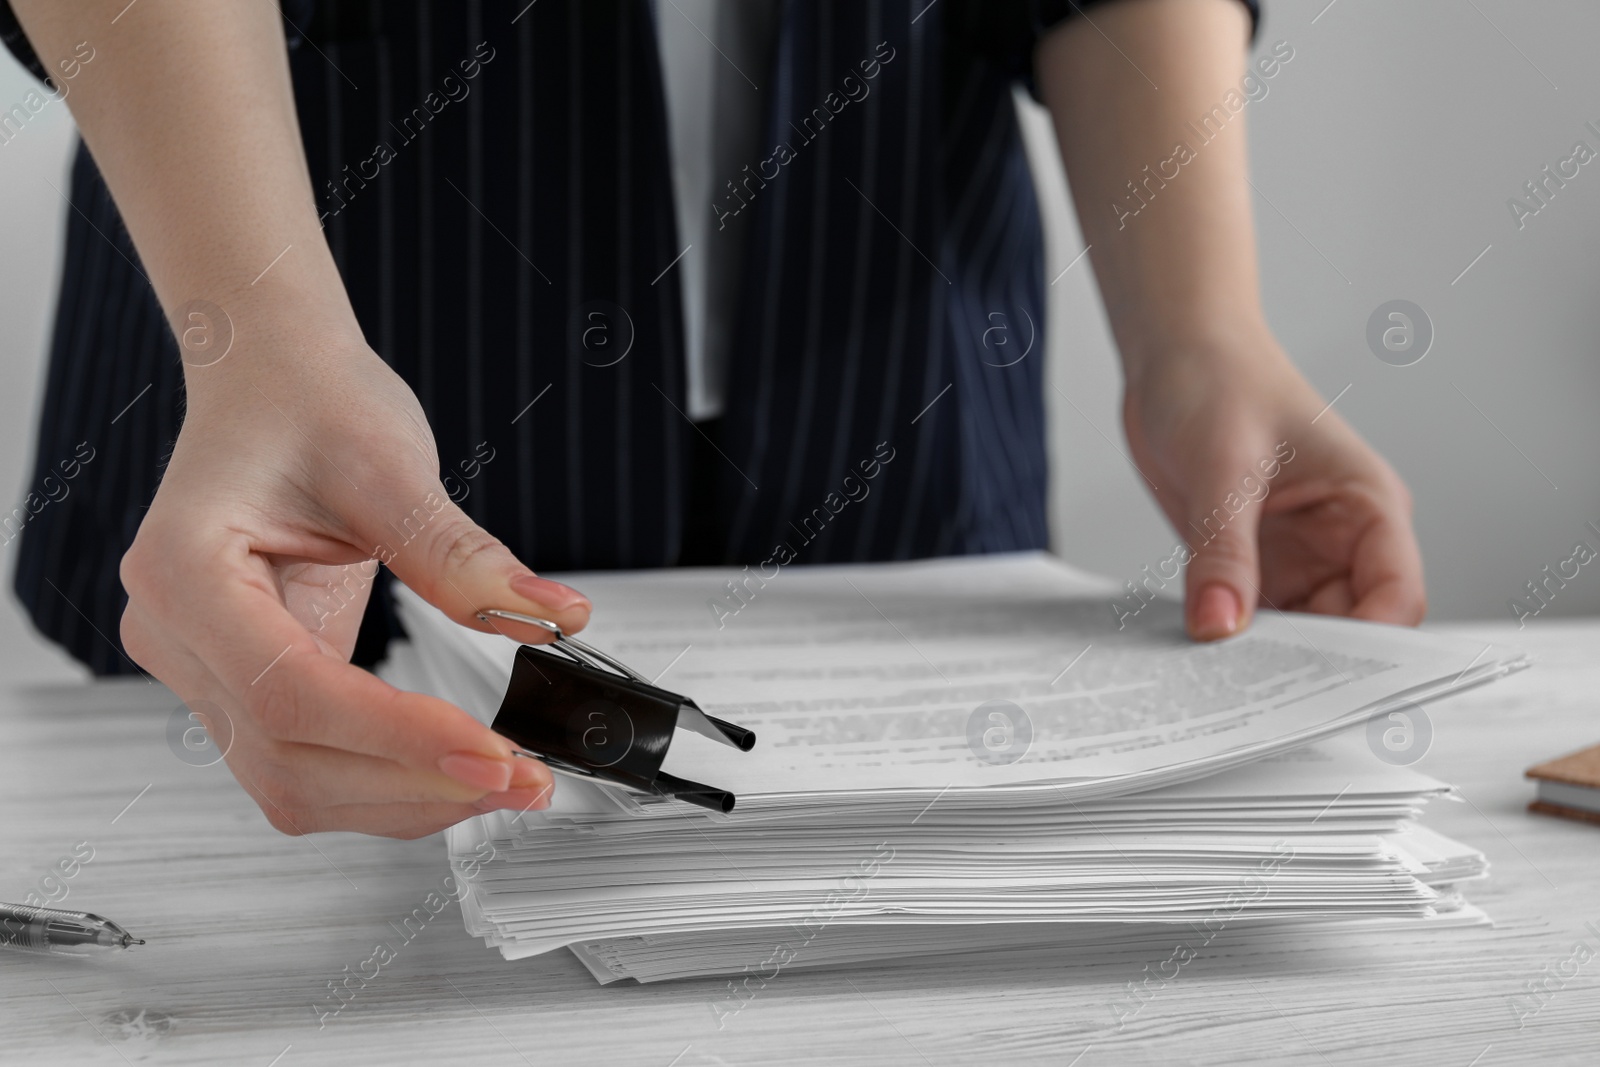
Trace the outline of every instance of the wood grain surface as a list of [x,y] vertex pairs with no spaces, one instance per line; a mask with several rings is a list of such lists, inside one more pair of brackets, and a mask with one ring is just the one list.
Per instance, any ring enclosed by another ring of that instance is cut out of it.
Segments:
[[[1595,1064],[1600,1032],[1600,827],[1528,813],[1527,766],[1600,740],[1600,624],[1549,624],[1439,628],[1524,647],[1536,656],[1536,668],[1430,709],[1432,745],[1418,767],[1460,786],[1462,801],[1433,803],[1424,822],[1487,852],[1493,873],[1467,894],[1496,920],[1496,927],[1399,936],[1311,937],[1262,948],[1218,936],[1119,1029],[1112,1009],[1149,962],[1124,953],[1068,958],[1048,950],[780,976],[720,1029],[711,1005],[728,995],[724,980],[602,987],[566,952],[511,964],[465,935],[454,903],[407,937],[400,926],[448,874],[440,838],[404,843],[348,835],[279,836],[219,765],[191,766],[175,755],[167,733],[177,701],[161,687],[132,680],[0,693],[7,734],[0,750],[0,899],[20,901],[30,892],[66,893],[59,906],[106,914],[150,944],[88,960],[0,953],[0,1062],[7,1064],[238,1064],[259,1067],[370,1063],[589,1064],[683,1067],[699,1064],[1144,1064],[1371,1063],[1490,1067],[1497,1064]],[[329,983],[358,970],[381,941],[395,954],[336,1015]],[[93,857],[64,879],[60,861],[91,849]]]

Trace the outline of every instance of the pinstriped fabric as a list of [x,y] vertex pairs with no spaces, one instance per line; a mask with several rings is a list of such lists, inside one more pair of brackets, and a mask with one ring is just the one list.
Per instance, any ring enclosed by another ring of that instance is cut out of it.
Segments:
[[[541,489],[534,451],[536,418],[527,418],[529,407],[513,417],[517,462],[525,477],[517,495],[518,533],[517,544],[526,559],[537,559],[540,551],[534,505]],[[524,63],[518,67],[517,107],[518,185],[525,189],[531,187],[536,164],[532,65]],[[537,279],[532,262],[520,256],[516,266],[519,298],[516,303],[515,352],[528,353],[534,351],[534,329],[530,294],[536,282],[547,284],[544,279]],[[545,385],[534,378],[534,359],[514,359],[516,396],[536,398]],[[517,212],[517,248],[531,248],[536,207],[531,197],[520,197]],[[533,22],[519,20],[517,46],[521,54],[531,53]]]
[[[564,163],[567,171],[566,268],[563,284],[570,285],[571,279],[583,277],[585,247],[581,224],[586,191],[583,180],[584,158],[582,136],[584,128],[582,70],[577,62],[566,65],[567,135]],[[576,543],[582,536],[584,482],[580,466],[583,461],[582,390],[585,382],[572,363],[577,351],[568,353],[568,414],[562,459],[567,475],[564,505],[570,543]],[[566,48],[570,57],[581,55],[583,18],[580,13],[568,20]],[[580,312],[578,323],[581,327],[585,313]]]
[[[618,557],[624,559],[632,557],[631,505],[633,484],[632,439],[632,376],[636,365],[624,359],[611,368],[615,377],[613,401],[617,470],[613,488]],[[635,175],[631,151],[633,131],[631,101],[634,84],[634,69],[627,63],[617,69],[619,119],[609,134],[613,137],[618,174],[631,186]],[[633,267],[631,253],[632,213],[633,195],[624,195],[617,198],[616,263],[614,287],[619,305],[625,308],[635,305],[631,276]],[[640,5],[622,7],[619,16],[623,38],[654,50],[653,17]]]
[[[789,5],[775,68],[778,92],[768,119],[769,142],[786,146],[782,175],[756,196],[756,257],[746,274],[762,300],[748,299],[734,339],[726,419],[727,451],[760,490],[734,472],[722,479],[734,515],[729,556],[761,560],[784,543],[804,562],[819,559],[812,543],[831,525],[829,554],[849,559],[925,555],[938,548],[941,520],[959,491],[952,414],[939,404],[917,416],[951,380],[944,363],[942,314],[949,272],[940,270],[943,181],[925,154],[941,145],[941,76],[939,8],[928,9],[916,21],[906,0],[864,4]],[[896,165],[868,195],[860,184],[867,176],[861,144],[873,97],[892,119],[873,140]],[[844,481],[881,446],[896,459],[858,505],[841,506]],[[842,407],[838,388],[845,376],[869,403]],[[863,216],[848,205],[865,201],[870,242],[860,243]],[[851,270],[844,257],[859,249],[869,258]],[[831,470],[831,456],[850,457]]]
[[[911,477],[907,500],[899,515],[898,532],[887,555],[892,558],[953,552],[956,524],[962,517],[950,497],[958,499],[965,480],[949,477],[957,471],[959,439],[949,431],[955,417],[950,407],[937,407],[946,384],[952,384],[942,360],[945,339],[941,329],[941,303],[949,295],[937,287],[953,285],[946,272],[925,257],[945,258],[938,234],[944,206],[938,171],[926,175],[915,168],[905,168],[902,201],[919,206],[920,212],[903,220],[913,225],[896,227],[921,238],[918,247],[932,248],[913,259],[902,254],[900,270],[910,278],[910,309],[923,321],[912,323],[915,340],[927,339],[922,361],[900,357],[898,364],[906,375],[898,389],[885,395],[899,397],[902,406],[892,411],[886,407],[882,430],[886,441],[897,431],[912,436]],[[914,157],[925,143],[933,144],[938,114],[919,93],[906,99],[906,153]],[[937,49],[918,45],[917,35],[936,34],[938,20],[923,25],[923,19],[912,23],[912,40],[908,41],[909,83],[922,81],[921,65],[936,61]],[[928,131],[919,128],[919,118],[933,127]],[[931,539],[926,534],[931,525],[936,533]],[[904,421],[912,408],[919,413]],[[884,494],[885,507],[893,495]],[[923,507],[933,513],[924,518]]]
[[100,675],[133,671],[121,652],[117,628],[124,599],[116,567],[149,503],[175,431],[175,408],[181,393],[181,374],[173,341],[114,206],[85,152],[73,166],[63,276],[77,283],[64,286],[54,326],[53,354],[46,378],[31,491],[43,498],[61,478],[62,466],[91,448],[93,457],[67,485],[67,493],[29,517],[16,544],[16,593],[40,629]]
[[[841,427],[851,425],[856,411],[862,362],[865,358],[863,336],[870,295],[864,272],[872,257],[873,242],[880,232],[872,204],[877,192],[880,158],[880,140],[884,132],[883,97],[874,94],[861,101],[864,108],[858,144],[861,158],[860,193],[853,205],[846,203],[847,209],[853,208],[855,237],[849,256],[851,303],[835,402]],[[864,51],[883,39],[882,1],[871,0],[864,34],[857,46]],[[835,431],[828,456],[827,470],[848,469],[852,461],[848,451],[851,444],[849,435]],[[839,527],[829,524],[815,541],[817,553],[826,556],[832,551]]]
[[[465,357],[467,440],[474,443],[485,441],[485,356],[483,292],[484,288],[483,223],[478,210],[464,212],[466,231],[465,265],[467,277],[463,323]],[[463,100],[466,112],[467,167],[465,189],[469,207],[484,202],[485,176],[483,94],[475,93]],[[468,0],[466,42],[482,41],[481,0]],[[468,494],[465,510],[480,524],[489,519],[485,494]]]
[[[795,362],[798,380],[789,436],[785,438],[782,453],[773,450],[771,467],[781,472],[775,484],[763,475],[760,480],[769,482],[768,500],[777,498],[778,514],[793,516],[804,487],[803,474],[812,465],[813,435],[821,438],[828,428],[814,417],[818,404],[819,375],[824,371],[822,355],[824,301],[830,295],[822,283],[824,273],[837,262],[830,254],[831,216],[837,191],[834,182],[817,182],[808,205],[810,221],[804,278],[805,298],[794,305],[801,339]],[[816,43],[810,50],[811,84],[827,84],[835,65],[832,8],[822,4],[814,10]],[[835,139],[817,136],[814,160],[818,174],[829,174]],[[791,10],[791,19],[803,9],[797,4]],[[758,461],[757,468],[769,466]]]
[[[894,449],[893,435],[910,440],[906,468],[895,473],[908,476],[900,507],[889,508],[898,494],[881,492],[878,507],[900,521],[884,532],[894,537],[869,554],[904,558],[917,552],[908,543],[913,530],[926,532],[921,511],[931,491],[960,491],[960,482],[938,477],[954,470],[958,439],[949,433],[955,418],[948,405],[938,409],[939,393],[949,383],[935,348],[941,340],[934,317],[945,294],[935,286],[950,286],[949,278],[928,257],[943,255],[934,236],[938,171],[927,173],[908,166],[900,173],[902,211],[885,210],[900,220],[893,226],[907,236],[896,247],[896,273],[903,281],[894,301],[899,318],[893,357],[894,385],[883,389],[883,409],[877,429]],[[913,156],[924,140],[917,119],[936,114],[920,93],[911,93],[901,105],[906,113],[906,141],[900,150]],[[907,40],[907,84],[918,85],[924,78],[922,65],[939,57],[932,48],[918,48],[916,40]],[[949,544],[950,530],[936,527],[928,552],[938,552]],[[912,35],[928,34],[942,17],[942,11],[930,22],[912,23]],[[906,353],[907,343],[916,344],[925,338],[928,348],[920,361]],[[955,519],[954,508],[934,506],[934,512],[948,523]],[[879,490],[899,489],[900,482],[890,482]]]
[[[435,334],[434,327],[434,275],[436,256],[434,237],[434,196],[430,194],[437,188],[434,172],[434,140],[420,135],[415,142],[418,170],[415,189],[419,248],[414,265],[417,275],[418,318],[416,325],[418,332],[417,366],[411,382],[425,411],[430,413],[436,409],[434,386]],[[409,100],[419,101],[417,91],[433,74],[432,52],[433,22],[431,0],[419,0],[416,6],[416,45],[412,78],[407,85]]]
[[[662,565],[680,558],[687,452],[678,254],[658,56],[646,0],[466,0],[320,0],[313,22],[305,0],[284,5],[316,45],[291,51],[297,106],[327,233],[366,335],[417,392],[436,434],[447,488],[474,517],[540,570]],[[731,329],[717,506],[726,560],[760,563],[784,543],[801,563],[1033,548],[1046,543],[1042,359],[1042,234],[1009,87],[1028,76],[1032,42],[1074,6],[1064,0],[786,0],[768,80],[762,143],[790,149],[780,164],[754,159],[714,200],[748,214],[739,311]],[[34,484],[85,440],[97,453],[69,495],[29,519],[18,547],[16,589],[39,628],[100,674],[131,670],[115,643],[123,598],[115,568],[151,498],[180,419],[182,383],[176,348],[91,159],[80,150],[72,181],[65,266],[40,427]],[[0,0],[0,36],[27,55],[5,0]],[[589,344],[595,310],[611,348]],[[848,475],[871,491],[846,501]]]
[[[999,114],[970,111],[964,118],[964,140],[983,145],[978,152],[946,161],[953,186],[967,190],[952,212],[949,238],[954,248],[949,260],[959,265],[960,276],[950,301],[948,339],[958,353],[953,361],[963,404],[967,462],[980,472],[959,512],[989,517],[976,548],[982,552],[1048,537],[1042,514],[1017,509],[1013,502],[1043,493],[1047,475],[1042,443],[1045,431],[1038,352],[1042,347],[1043,322],[1035,309],[1042,307],[1042,250],[1024,236],[1039,229],[1036,203],[1030,198],[984,197],[984,191],[1014,186],[1028,177],[1016,127],[999,120],[1012,114],[1010,101],[1000,94],[985,94]],[[1021,373],[1033,355],[1031,372]]]

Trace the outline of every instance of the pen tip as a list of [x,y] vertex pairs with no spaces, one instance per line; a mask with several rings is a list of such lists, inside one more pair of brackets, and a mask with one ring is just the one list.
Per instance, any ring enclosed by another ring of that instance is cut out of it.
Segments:
[[129,944],[143,945],[147,943],[145,939],[131,939]]

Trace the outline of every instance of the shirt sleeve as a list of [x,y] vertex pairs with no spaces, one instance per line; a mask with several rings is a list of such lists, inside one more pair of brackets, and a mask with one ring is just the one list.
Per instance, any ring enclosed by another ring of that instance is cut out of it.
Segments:
[[[37,55],[16,17],[10,0],[0,0],[0,39],[17,60],[39,79],[53,86],[53,82]],[[289,46],[294,47],[299,43],[300,35],[296,27],[309,25],[314,11],[316,0],[282,0],[281,4]]]
[[[1007,75],[1023,82],[1034,97],[1039,98],[1033,67],[1033,57],[1036,46],[1047,33],[1061,23],[1076,17],[1093,17],[1085,12],[1117,0],[1009,0],[1000,4],[994,0],[978,0],[961,5],[956,15],[957,25],[949,28],[957,38],[972,42]],[[1261,25],[1261,0],[1239,0],[1248,11],[1251,21],[1251,42],[1255,41]]]

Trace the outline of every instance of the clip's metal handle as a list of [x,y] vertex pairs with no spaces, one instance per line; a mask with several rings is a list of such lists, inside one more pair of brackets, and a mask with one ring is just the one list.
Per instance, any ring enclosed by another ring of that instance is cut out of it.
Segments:
[[647,789],[609,779],[593,771],[552,756],[538,753],[519,748],[513,752],[515,756],[536,760],[545,764],[553,772],[580,780],[599,781],[640,794],[670,797],[726,814],[732,811],[736,802],[734,794],[724,790],[683,779],[658,770],[651,788]]
[[543,628],[555,636],[554,644],[577,658],[590,660],[589,665],[601,665],[635,681],[651,685],[651,681],[612,657],[575,638],[563,633],[559,626],[551,621],[520,613],[496,609],[485,609],[477,613],[477,619],[487,622],[492,618],[498,618]]

